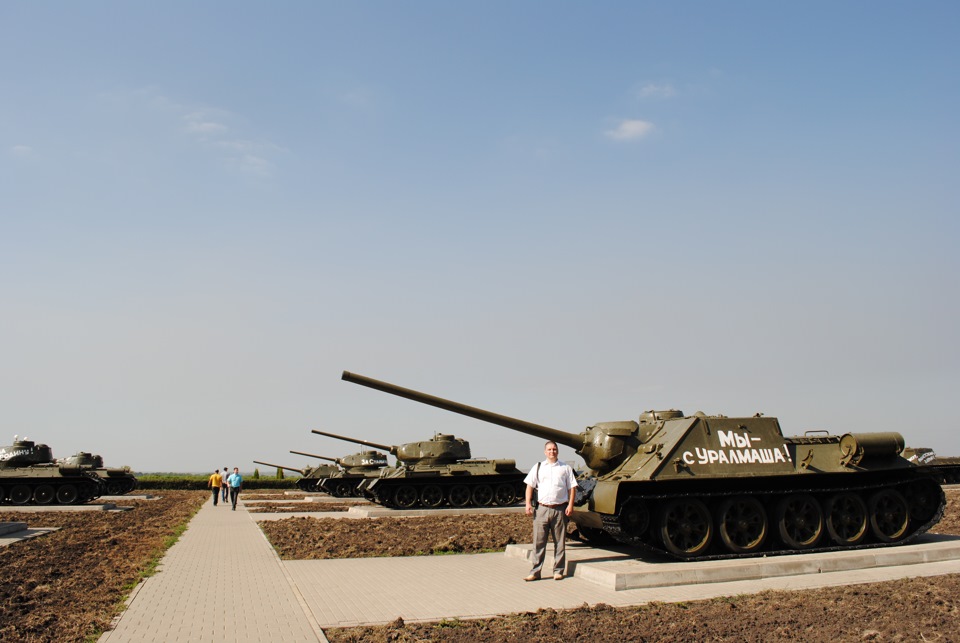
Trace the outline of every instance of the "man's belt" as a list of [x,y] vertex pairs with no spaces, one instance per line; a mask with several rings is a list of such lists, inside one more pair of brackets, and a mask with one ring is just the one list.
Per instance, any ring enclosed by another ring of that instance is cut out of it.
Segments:
[[555,509],[559,508],[564,507],[568,504],[566,503],[552,504],[540,503],[540,506],[543,506]]

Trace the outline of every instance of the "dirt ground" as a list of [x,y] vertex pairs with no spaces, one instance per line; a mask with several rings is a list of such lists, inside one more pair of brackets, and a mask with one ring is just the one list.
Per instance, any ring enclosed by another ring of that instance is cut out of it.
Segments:
[[[565,611],[547,610],[474,621],[452,620],[429,624],[407,624],[326,630],[330,641],[566,641],[590,638],[597,641],[901,641],[960,641],[960,574],[800,592],[775,592],[680,604],[653,604],[632,608],[614,608],[602,605]],[[144,570],[176,531],[208,497],[206,492],[163,491],[160,499],[123,502],[134,507],[132,511],[117,513],[97,512],[26,514],[0,511],[0,521],[26,521],[32,526],[61,526],[56,533],[0,549],[0,641],[90,641],[107,625]],[[499,550],[513,542],[530,542],[530,520],[520,515],[349,520],[298,518],[260,523],[284,558],[318,558],[421,554]],[[948,490],[948,511],[934,532],[960,536],[960,490]]]
[[139,580],[141,572],[163,551],[165,542],[173,536],[178,525],[185,524],[208,497],[206,492],[164,491],[155,499],[118,501],[113,504],[134,507],[128,512],[48,512],[36,514],[0,511],[0,522],[26,522],[29,527],[61,527],[57,532],[0,548],[0,641],[83,641],[106,627],[122,602]]
[[297,517],[259,523],[261,527],[282,558],[294,560],[388,556],[407,556],[449,553],[475,553],[505,549],[506,545],[531,541],[531,519],[521,514],[484,515],[359,519]]
[[[330,641],[412,641],[505,642],[594,640],[599,641],[795,641],[799,642],[892,641],[960,641],[960,574],[799,592],[767,592],[705,601],[620,608],[601,605],[570,610],[548,609],[491,619],[405,624],[401,619],[386,626],[331,629],[324,631]],[[486,529],[473,525],[459,532],[470,536],[462,552],[503,548],[509,542],[528,542],[530,526],[524,516],[488,516]],[[416,529],[391,528],[388,524],[350,544],[351,551],[375,551],[377,541],[396,547],[405,532],[420,538],[420,549],[424,551],[422,533],[436,534],[433,541],[443,541],[451,527],[439,518],[420,519]],[[960,535],[960,490],[947,490],[948,504],[945,517],[932,532]],[[365,533],[360,527],[341,525],[338,537],[327,531],[314,547],[313,553],[330,551],[330,539]],[[288,544],[297,527],[308,527],[310,518],[283,520]],[[298,557],[307,557],[312,547],[303,541],[316,537],[304,533],[296,547],[286,545]],[[406,552],[420,553],[414,544],[403,544]]]
[[754,642],[794,641],[803,643],[873,641],[960,641],[957,595],[960,590],[960,575],[951,575],[800,592],[770,592],[697,602],[672,604],[656,603],[638,607],[616,608],[604,605],[561,611],[549,609],[491,619],[404,625],[401,619],[386,626],[325,630],[325,634],[332,643],[360,641],[554,642],[585,641],[695,642],[705,641]]

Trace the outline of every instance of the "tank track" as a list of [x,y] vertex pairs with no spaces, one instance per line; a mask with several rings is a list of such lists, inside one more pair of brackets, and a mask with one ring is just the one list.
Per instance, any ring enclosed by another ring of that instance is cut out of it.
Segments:
[[523,481],[525,474],[516,474],[484,475],[465,477],[440,477],[436,476],[412,478],[378,478],[370,479],[359,487],[364,496],[376,503],[389,508],[404,509],[422,508],[437,509],[445,507],[462,508],[479,508],[493,506],[514,506],[524,499],[525,487]]
[[341,498],[358,497],[362,497],[363,495],[358,488],[364,480],[369,479],[362,476],[343,476],[341,477],[332,477],[322,479],[317,485],[317,490],[325,492],[334,497]]
[[319,486],[323,479],[318,478],[313,478],[301,477],[296,481],[296,485],[299,490],[306,492],[313,492],[320,491]]
[[960,464],[952,463],[940,464],[922,465],[930,468],[940,480],[942,484],[960,484]]
[[68,476],[7,476],[0,478],[0,505],[67,505],[87,503],[104,495],[105,485],[97,475],[89,472],[84,472],[78,475]]
[[[618,542],[651,554],[687,561],[696,561],[749,558],[764,556],[859,550],[902,545],[912,542],[939,522],[943,515],[946,504],[944,492],[940,487],[938,504],[931,518],[919,525],[913,526],[910,532],[892,542],[869,541],[853,545],[844,545],[833,543],[800,549],[778,547],[768,548],[769,543],[783,544],[774,532],[776,525],[768,516],[768,537],[764,547],[748,553],[723,552],[711,551],[703,555],[689,556],[676,555],[657,543],[657,537],[653,535],[655,516],[651,516],[651,523],[644,531],[646,538],[625,533],[622,528],[619,515],[600,514],[603,522],[603,533]],[[715,506],[715,500],[737,496],[747,495],[772,500],[779,496],[785,497],[794,494],[808,494],[815,497],[846,492],[860,493],[888,488],[897,489],[930,476],[923,476],[894,482],[883,481],[867,484],[825,488],[821,487],[736,490],[682,493],[645,494],[634,496],[646,501],[661,501],[682,498],[695,498],[707,502],[708,506]],[[831,542],[826,526],[826,516],[824,511],[821,541]],[[723,546],[715,537],[710,550]],[[711,511],[711,519],[715,522],[717,517]],[[869,516],[866,527],[869,533]]]
[[130,474],[125,474],[121,475],[95,470],[95,472],[101,479],[105,486],[105,495],[122,495],[130,493],[137,488],[137,481],[136,477]]

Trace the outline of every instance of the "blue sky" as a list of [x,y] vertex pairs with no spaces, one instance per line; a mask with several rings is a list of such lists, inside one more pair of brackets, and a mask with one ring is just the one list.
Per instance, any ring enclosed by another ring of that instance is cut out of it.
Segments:
[[525,468],[541,455],[541,441],[339,381],[344,369],[573,432],[597,421],[632,419],[649,407],[779,417],[785,433],[901,431],[910,444],[960,456],[953,402],[960,387],[958,225],[960,8],[953,2],[669,3],[213,2],[105,3],[7,2],[0,5],[0,392],[5,430],[48,443],[59,457],[84,449],[145,472],[253,466],[252,459],[303,465],[288,449],[343,456],[354,447],[308,433],[313,427],[395,444],[449,431],[470,441],[477,457],[513,457]]

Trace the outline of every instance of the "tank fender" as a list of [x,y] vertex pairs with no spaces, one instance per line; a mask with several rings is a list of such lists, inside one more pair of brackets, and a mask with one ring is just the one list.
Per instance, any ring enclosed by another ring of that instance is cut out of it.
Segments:
[[617,492],[620,485],[619,481],[611,480],[606,481],[597,481],[591,498],[590,507],[593,511],[603,514],[615,515],[617,512]]
[[602,517],[595,512],[574,510],[569,518],[579,526],[587,527],[597,529],[603,529],[603,524]]

